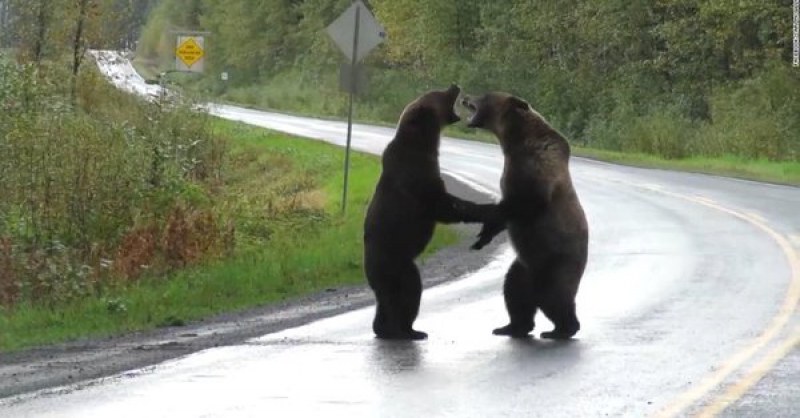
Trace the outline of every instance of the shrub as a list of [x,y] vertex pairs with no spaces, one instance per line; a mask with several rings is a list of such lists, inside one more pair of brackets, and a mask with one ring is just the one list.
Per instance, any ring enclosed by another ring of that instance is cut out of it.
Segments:
[[606,149],[627,152],[647,153],[670,159],[682,158],[689,155],[695,139],[697,123],[690,120],[673,107],[658,107],[642,115],[637,115],[634,109],[629,106],[619,106],[608,117],[596,116],[592,118],[587,129],[587,136],[589,140],[589,145]]
[[756,77],[736,85],[721,89],[713,95],[711,102],[711,113],[713,122],[700,135],[701,140],[697,152],[703,155],[716,156],[726,154],[755,158],[764,158],[772,160],[795,161],[800,157],[800,76],[790,68],[778,65],[764,71]]
[[[167,108],[119,92],[92,71],[81,76],[75,102],[61,87],[61,74],[45,65],[39,67],[0,62],[0,191],[0,275],[0,304],[8,305],[21,298],[37,302],[57,302],[85,295],[116,274],[128,278],[141,274],[142,267],[154,259],[175,267],[194,262],[210,251],[220,248],[222,222],[207,208],[213,187],[220,183],[226,148],[223,140],[214,136],[208,122],[208,116],[192,110],[192,103],[176,103]],[[166,231],[174,230],[185,213],[188,235],[180,237],[159,232],[157,249],[166,255],[159,259],[148,243],[147,233],[154,231],[136,225],[165,225]]]

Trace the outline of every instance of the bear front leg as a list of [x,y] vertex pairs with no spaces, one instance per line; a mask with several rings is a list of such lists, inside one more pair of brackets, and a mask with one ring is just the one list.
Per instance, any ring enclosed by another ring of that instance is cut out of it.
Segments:
[[470,248],[474,250],[479,250],[491,242],[495,236],[496,236],[506,229],[507,225],[505,220],[499,220],[497,221],[484,223],[477,237],[478,239]]
[[498,205],[493,203],[481,204],[462,199],[445,192],[436,200],[434,208],[434,216],[436,221],[443,223],[477,223],[496,222],[502,218]]
[[509,216],[508,203],[504,200],[496,205],[488,220],[484,222],[480,231],[477,236],[477,240],[470,248],[474,250],[478,250],[481,249],[492,241],[495,237],[506,229]]

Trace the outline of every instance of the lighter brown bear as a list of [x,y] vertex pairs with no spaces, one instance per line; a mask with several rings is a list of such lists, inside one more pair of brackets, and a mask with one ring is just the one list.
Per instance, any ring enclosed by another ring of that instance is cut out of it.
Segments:
[[518,255],[508,270],[504,284],[504,300],[510,320],[508,324],[494,330],[494,334],[525,338],[534,328],[534,317],[538,308],[556,325],[552,331],[542,333],[541,338],[568,339],[578,332],[580,324],[576,314],[575,299],[587,261],[588,245],[588,223],[572,182],[569,170],[570,147],[565,137],[552,127],[524,100],[506,93],[494,92],[478,97],[465,97],[461,103],[473,113],[467,125],[493,132],[499,140],[504,156],[504,169],[501,180],[502,199],[498,205],[505,222],[485,223],[473,248],[479,248],[489,242],[499,232],[507,228],[511,242]]

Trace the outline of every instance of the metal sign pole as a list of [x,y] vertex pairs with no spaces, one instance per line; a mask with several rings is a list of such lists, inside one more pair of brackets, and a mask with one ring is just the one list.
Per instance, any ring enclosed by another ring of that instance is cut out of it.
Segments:
[[342,213],[346,214],[349,168],[350,150],[351,146],[353,105],[356,80],[356,71],[359,31],[360,11],[360,6],[355,9],[355,18],[353,42],[352,57],[351,57],[349,102],[348,121],[346,144],[344,168],[344,181],[342,203]]

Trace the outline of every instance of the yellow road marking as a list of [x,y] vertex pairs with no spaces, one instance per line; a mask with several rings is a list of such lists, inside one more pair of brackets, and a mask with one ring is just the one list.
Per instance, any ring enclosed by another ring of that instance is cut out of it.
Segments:
[[766,224],[767,222],[765,218],[759,214],[755,212],[747,212],[746,214],[753,219],[755,219],[762,223],[764,223]]
[[[764,347],[775,339],[791,318],[800,300],[800,259],[792,244],[800,247],[800,239],[795,235],[788,238],[771,228],[762,216],[741,212],[721,206],[709,198],[701,196],[690,196],[664,190],[648,184],[638,184],[622,180],[615,180],[615,182],[659,193],[702,205],[730,215],[749,223],[767,234],[779,245],[789,264],[791,277],[785,298],[779,310],[772,319],[769,325],[760,335],[739,351],[724,361],[718,369],[677,397],[667,406],[655,414],[656,417],[674,417],[695,403],[714,389]],[[733,388],[751,387],[746,384],[752,373],[729,386],[730,396],[739,396],[735,399],[716,399],[707,405],[706,408],[719,408],[717,412],[722,411],[728,405],[746,392],[746,388],[741,393]],[[791,350],[787,348],[786,352],[779,350],[766,356],[762,363],[769,359],[773,365]]]
[[794,234],[793,234],[789,236],[789,238],[790,240],[795,247],[796,248],[800,249],[800,235]]
[[[780,247],[789,262],[791,278],[788,290],[778,313],[774,316],[766,330],[748,345],[722,363],[719,368],[696,385],[677,397],[672,403],[657,413],[657,417],[671,417],[675,416],[702,398],[750,359],[761,349],[773,340],[787,323],[800,300],[800,259],[788,239],[768,226],[763,218],[740,212],[724,207],[707,198],[688,196],[677,193],[659,190],[660,193],[692,202],[717,210],[743,220],[758,228],[772,238]],[[708,407],[721,403],[723,400],[715,400]],[[743,380],[734,385],[743,384]],[[725,408],[722,404],[720,411]]]
[[727,391],[712,402],[699,413],[698,417],[705,418],[714,417],[741,397],[767,374],[775,365],[779,361],[791,352],[796,346],[800,345],[800,326],[795,331],[793,336],[788,338],[776,348],[771,351],[758,363],[749,370],[747,374],[736,383],[730,386]]
[[656,192],[660,192],[663,190],[663,186],[662,186],[658,184],[640,184],[639,186],[648,190]]
[[[716,203],[715,201],[710,198],[699,196],[689,197],[687,196],[682,198],[687,199],[688,199],[693,201],[697,203],[700,203],[704,205],[715,205]],[[667,192],[667,194],[671,194],[669,193]]]

